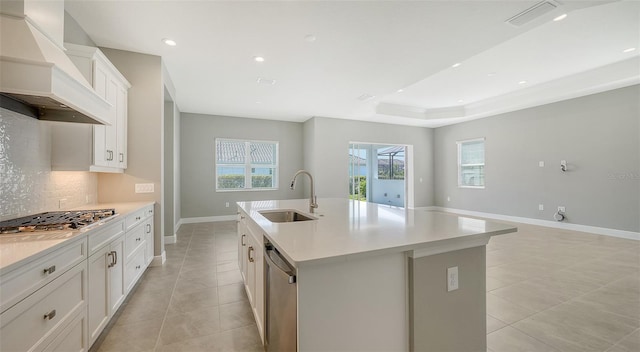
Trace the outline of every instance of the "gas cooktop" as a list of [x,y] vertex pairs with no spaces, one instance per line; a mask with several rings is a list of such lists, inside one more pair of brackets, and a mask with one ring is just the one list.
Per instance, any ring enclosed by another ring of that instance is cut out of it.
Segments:
[[46,212],[0,222],[0,234],[28,232],[64,230],[72,229],[77,230],[96,223],[116,215],[115,209],[97,209],[93,210],[80,210],[68,211]]

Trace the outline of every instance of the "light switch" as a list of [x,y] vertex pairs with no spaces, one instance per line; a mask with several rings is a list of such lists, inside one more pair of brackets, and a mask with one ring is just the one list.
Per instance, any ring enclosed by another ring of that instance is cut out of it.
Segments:
[[135,184],[135,193],[154,193],[154,184],[152,183],[145,183],[141,184]]

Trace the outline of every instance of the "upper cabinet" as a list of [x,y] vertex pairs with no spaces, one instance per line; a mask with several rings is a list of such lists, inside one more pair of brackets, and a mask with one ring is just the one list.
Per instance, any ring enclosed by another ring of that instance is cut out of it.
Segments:
[[96,93],[111,105],[110,116],[111,125],[52,124],[52,170],[80,171],[111,172],[123,172],[127,167],[127,111],[128,89],[132,86],[98,48],[66,43],[67,55],[93,87]]

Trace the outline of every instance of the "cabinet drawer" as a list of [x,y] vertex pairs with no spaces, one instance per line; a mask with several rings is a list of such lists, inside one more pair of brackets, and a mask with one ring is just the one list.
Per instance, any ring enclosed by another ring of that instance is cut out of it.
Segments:
[[139,247],[143,246],[145,242],[145,234],[147,227],[147,222],[140,224],[132,229],[127,231],[125,239],[125,256],[124,254],[125,259],[124,261],[125,263],[129,262]]
[[4,352],[17,351],[26,351],[39,350],[50,344],[78,313],[86,308],[86,262],[77,265],[35,293],[0,315],[0,350]]
[[43,352],[79,352],[88,351],[88,347],[86,335],[86,309],[83,309],[54,340]]
[[87,242],[86,237],[65,246],[33,262],[6,274],[1,277],[0,312],[3,312],[38,289],[61,275],[72,267],[81,262],[87,258]]
[[128,231],[137,225],[141,223],[148,217],[153,217],[153,205],[144,208],[136,211],[128,215],[125,220],[126,230]]
[[132,258],[125,266],[125,278],[126,292],[130,291],[146,268],[145,261],[145,251],[144,247],[139,247],[133,254]]
[[124,221],[120,220],[114,223],[110,223],[102,228],[94,230],[88,233],[89,256],[104,246],[107,245],[120,235],[124,233]]

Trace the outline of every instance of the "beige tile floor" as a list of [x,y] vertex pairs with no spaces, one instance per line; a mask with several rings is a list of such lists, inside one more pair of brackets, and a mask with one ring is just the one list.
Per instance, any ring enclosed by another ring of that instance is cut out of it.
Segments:
[[[581,351],[640,352],[640,242],[584,233],[517,224],[520,232],[492,238],[487,248],[487,350],[493,352],[546,351]],[[167,261],[163,267],[150,267],[134,292],[93,347],[92,351],[262,351],[259,335],[244,292],[236,262],[235,222],[212,223],[183,225],[180,229],[177,244],[166,245]]]

